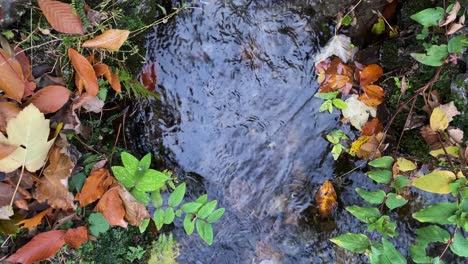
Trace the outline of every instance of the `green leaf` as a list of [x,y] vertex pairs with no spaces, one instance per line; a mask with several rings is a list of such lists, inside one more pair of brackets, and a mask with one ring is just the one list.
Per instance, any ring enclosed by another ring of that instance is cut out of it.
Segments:
[[174,221],[175,215],[174,209],[172,207],[168,207],[170,208],[167,208],[164,214],[164,224],[170,224]]
[[193,215],[191,214],[186,214],[186,215],[183,222],[184,229],[187,234],[190,235],[193,233],[195,226],[195,220],[192,221]]
[[173,191],[169,197],[168,201],[168,205],[172,207],[175,207],[179,205],[182,201],[184,197],[186,189],[186,183],[182,183]]
[[129,173],[134,174],[136,173],[139,163],[139,160],[129,153],[127,152],[122,152],[121,155],[122,162],[124,166],[124,167],[128,169]]
[[383,201],[385,197],[385,192],[381,190],[371,191],[367,191],[360,188],[355,188],[356,191],[363,199],[372,204],[381,204]]
[[190,202],[181,206],[181,210],[187,213],[196,213],[203,205],[202,203],[194,202]]
[[321,104],[321,105],[319,109],[319,112],[322,112],[328,110],[331,106],[332,108],[332,102],[331,100],[327,100],[325,101]]
[[149,169],[151,165],[151,161],[152,157],[151,153],[149,153],[145,155],[139,162],[139,163],[138,167],[143,168],[141,169],[147,170]]
[[423,27],[438,26],[439,21],[444,18],[444,9],[440,7],[435,7],[437,8],[431,8],[425,9],[409,17],[414,20],[423,26]]
[[365,223],[370,223],[376,221],[380,216],[381,215],[378,209],[373,207],[365,207],[353,206],[349,206],[345,209],[349,212],[354,216],[360,220]]
[[372,179],[378,183],[387,184],[391,181],[392,177],[392,172],[389,170],[374,170],[366,173],[368,177]]
[[351,24],[352,20],[351,16],[347,15],[345,15],[342,20],[342,25],[345,26],[349,26]]
[[336,160],[337,160],[341,154],[341,153],[343,149],[342,150],[342,146],[341,144],[337,144],[335,145],[334,145],[331,151],[333,157],[335,161]]
[[426,255],[426,248],[428,244],[426,243],[416,243],[415,245],[411,245],[409,249],[409,252],[412,259],[415,263],[432,263],[431,258]]
[[385,30],[385,23],[383,19],[381,18],[379,18],[377,22],[372,26],[371,32],[377,35],[378,35],[382,34]]
[[181,209],[177,209],[179,210],[176,210],[175,214],[177,217],[181,217],[183,211]]
[[391,169],[393,164],[394,160],[392,157],[388,156],[383,156],[385,157],[378,158],[371,161],[368,165],[369,165],[376,168],[380,168]]
[[347,233],[333,238],[331,238],[330,241],[343,248],[356,253],[363,253],[367,251],[370,247],[371,245],[370,241],[367,236],[363,235],[365,234],[359,234]]
[[83,186],[87,176],[83,173],[81,172],[72,176],[68,183],[69,185],[69,189],[72,193],[75,189],[77,192],[81,192]]
[[450,246],[451,251],[455,254],[462,257],[468,257],[468,238],[464,238],[460,231],[457,231],[454,236],[454,239],[451,245]]
[[392,243],[390,243],[387,239],[383,238],[382,237],[383,251],[381,257],[382,262],[380,263],[397,264],[405,264],[407,263],[406,259],[400,252],[396,250]]
[[[458,146],[448,146],[448,147],[442,148],[430,151],[429,154],[434,157],[437,158],[442,155],[445,156],[446,151],[447,153],[447,154],[457,158],[459,157],[459,150],[460,150]],[[447,121],[448,123],[448,120]]]
[[343,100],[336,98],[337,99],[333,99],[332,102],[335,107],[341,110],[346,109],[348,107],[346,103]]
[[330,100],[333,99],[337,96],[339,92],[337,91],[333,92],[325,93],[317,93],[313,96],[316,97],[326,100]]
[[421,222],[428,222],[440,224],[451,224],[451,222],[447,219],[455,213],[458,208],[457,203],[448,203],[444,202],[429,206],[417,212],[412,215],[415,219]]
[[164,210],[160,209],[158,209],[154,212],[153,217],[153,219],[155,223],[158,230],[160,230],[164,224],[165,213]]
[[146,206],[148,205],[150,201],[150,197],[148,196],[146,192],[143,192],[136,189],[132,189],[130,193],[139,201],[145,205]]
[[134,186],[135,180],[135,175],[130,173],[125,167],[119,166],[112,166],[111,168],[114,176],[126,189],[130,189]]
[[431,225],[429,226],[417,229],[417,236],[418,234],[417,240],[420,242],[430,243],[435,242],[447,243],[448,242],[450,238],[450,234],[446,230],[441,228],[441,227],[435,225]]
[[374,222],[369,224],[368,229],[368,231],[371,231],[376,230],[384,236],[387,236],[394,237],[398,235],[395,230],[396,230],[396,224],[390,220],[390,216],[384,215]]
[[401,175],[397,175],[394,181],[391,183],[391,187],[395,188],[397,192],[403,192],[403,188],[407,186],[411,183],[411,179],[410,181],[407,177]]
[[443,44],[445,45],[439,45],[441,46],[435,45],[431,46],[430,48],[426,50],[426,53],[411,53],[410,55],[416,60],[423,64],[435,67],[441,66],[444,62],[448,55],[448,50],[447,45]]
[[144,233],[149,225],[150,221],[150,218],[145,218],[147,219],[143,219],[140,224],[139,229],[140,233]]
[[347,138],[347,137],[342,130],[335,130],[330,133],[326,135],[327,140],[331,143],[333,144],[337,144],[339,143],[341,139]]
[[214,200],[207,203],[203,206],[200,209],[197,214],[197,217],[203,219],[210,215],[214,210],[216,208],[217,202],[218,201]]
[[400,207],[406,204],[408,201],[400,195],[398,195],[394,193],[389,193],[388,195],[387,193],[387,198],[385,202],[386,206],[390,209],[392,210],[396,208]]
[[456,177],[454,173],[450,171],[434,171],[431,173],[418,178],[414,179],[412,183],[413,186],[425,191],[434,193],[445,194],[451,193],[451,189],[449,184],[455,181]]
[[161,195],[159,190],[151,192],[151,195],[153,206],[157,208],[162,206],[163,204],[163,200],[162,195]]
[[89,230],[92,235],[98,238],[100,234],[106,232],[110,227],[109,223],[105,217],[100,213],[92,213],[88,218],[88,222],[90,223]]
[[205,204],[207,202],[208,198],[209,197],[205,194],[201,196],[194,201],[197,203]]
[[468,41],[466,35],[462,34],[459,35],[454,37],[453,37],[449,40],[448,45],[448,50],[450,53],[461,54],[464,46],[465,47],[468,46]]
[[196,228],[198,233],[203,240],[209,245],[211,245],[213,241],[213,232],[212,225],[203,221],[198,220],[196,223]]
[[135,188],[141,191],[154,191],[160,189],[165,183],[169,178],[163,173],[159,171],[151,169],[148,169],[144,174],[138,181],[135,186]]
[[216,210],[212,213],[212,214],[208,216],[207,221],[209,223],[213,223],[217,221],[221,218],[225,211],[225,208],[220,208]]
[[398,169],[403,172],[412,171],[416,169],[417,168],[415,164],[411,161],[407,159],[400,157],[402,158],[398,158],[397,161]]

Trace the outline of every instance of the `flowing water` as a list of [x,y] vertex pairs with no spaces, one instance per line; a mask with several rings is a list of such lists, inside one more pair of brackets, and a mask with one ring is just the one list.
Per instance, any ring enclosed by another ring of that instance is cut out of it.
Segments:
[[[133,134],[139,133],[132,141],[140,152],[150,151],[160,158],[161,166],[172,169],[191,186],[191,197],[206,191],[211,199],[217,199],[226,212],[222,219],[214,225],[215,237],[213,245],[208,247],[196,234],[189,237],[184,234],[181,221],[176,221],[174,233],[181,246],[180,263],[362,263],[364,259],[333,246],[327,239],[346,232],[362,232],[366,228],[342,208],[347,205],[363,203],[354,193],[354,187],[371,188],[372,183],[359,172],[337,179],[337,175],[351,168],[337,168],[330,154],[330,145],[323,136],[341,125],[338,114],[319,113],[321,100],[313,97],[318,88],[313,69],[315,55],[323,38],[319,32],[330,30],[314,19],[314,14],[307,1],[236,0],[226,1],[206,1],[197,9],[183,12],[148,36],[149,60],[157,63],[158,85],[157,90],[163,97],[133,116]],[[339,194],[340,206],[329,220],[320,220],[316,215],[314,196],[319,187],[326,179],[332,179]],[[399,248],[407,249],[411,240],[401,235],[397,240]],[[407,226],[399,226],[398,231],[405,230]]]

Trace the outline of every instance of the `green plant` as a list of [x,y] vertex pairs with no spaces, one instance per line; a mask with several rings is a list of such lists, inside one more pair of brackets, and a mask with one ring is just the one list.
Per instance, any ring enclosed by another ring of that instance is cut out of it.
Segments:
[[170,235],[161,234],[158,239],[158,240],[153,242],[151,249],[151,253],[150,257],[148,261],[149,264],[175,264],[177,263],[176,259],[179,254],[179,249],[178,245],[176,241],[173,237],[172,233],[168,234]]
[[132,262],[136,260],[141,260],[144,255],[146,252],[147,251],[140,246],[135,247],[131,246],[130,246],[126,256],[126,260],[130,262]]
[[345,135],[343,131],[341,130],[335,130],[330,133],[326,135],[327,140],[334,145],[331,151],[334,160],[337,160],[343,151],[348,152],[349,152],[349,149],[344,146],[340,143],[342,139],[343,140],[349,140],[349,137]]
[[[184,228],[187,234],[191,235],[195,228],[200,236],[207,244],[211,245],[213,241],[213,231],[212,224],[220,219],[224,212],[224,208],[220,208],[216,209],[217,204],[217,200],[208,201],[208,195],[203,195],[192,202],[182,204],[185,195],[186,187],[186,183],[181,183],[176,187],[169,181],[170,177],[165,173],[150,168],[151,162],[151,154],[149,153],[139,160],[132,155],[126,152],[122,152],[121,157],[124,166],[113,166],[112,170],[117,180],[138,200],[147,206],[151,202],[155,209],[155,211],[152,218],[159,230],[164,226],[172,223],[176,216],[181,217],[185,212],[184,224]],[[167,182],[173,190],[165,201],[160,191],[169,191],[169,188],[164,188]],[[144,221],[141,229],[142,233],[150,221]]]
[[342,100],[338,98],[336,98],[339,93],[339,91],[334,91],[336,92],[322,93],[318,93],[314,96],[325,100],[321,105],[319,111],[322,112],[328,110],[330,114],[331,113],[333,112],[333,106],[337,108],[338,109],[342,110],[347,108],[347,104]]

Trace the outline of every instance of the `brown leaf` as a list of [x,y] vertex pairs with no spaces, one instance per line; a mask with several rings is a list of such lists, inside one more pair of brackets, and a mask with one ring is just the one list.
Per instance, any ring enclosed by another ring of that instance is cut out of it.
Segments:
[[447,25],[455,20],[457,16],[457,13],[460,11],[461,7],[460,3],[457,1],[452,7],[451,11],[449,12],[447,17],[443,20],[439,21],[439,26],[441,27]]
[[29,206],[27,201],[25,200],[27,199],[23,199],[19,200],[14,203],[16,207],[20,208],[18,209],[29,210]]
[[380,123],[378,118],[373,118],[372,120],[367,122],[363,127],[361,131],[361,136],[371,136],[375,134],[377,134],[383,131],[383,125]]
[[73,102],[72,106],[72,110],[78,109],[81,108],[85,109],[86,112],[89,112],[100,113],[105,103],[96,96],[92,96],[87,93],[83,93],[80,97]]
[[112,177],[107,169],[103,168],[91,173],[87,178],[80,193],[76,197],[82,207],[83,207],[93,202],[102,197],[102,196],[107,190],[113,181]]
[[377,81],[383,74],[383,70],[380,65],[375,64],[371,64],[371,65],[366,66],[360,74],[360,86],[365,87]]
[[74,165],[69,156],[61,153],[59,148],[55,147],[51,151],[49,159],[50,162],[44,171],[44,175],[37,184],[34,196],[39,202],[43,202],[47,200],[47,203],[53,208],[68,210],[76,208],[73,202],[73,196],[68,189],[68,180],[74,167]]
[[369,85],[363,88],[364,92],[365,93],[360,96],[359,97],[360,102],[361,101],[368,106],[377,106],[381,104],[384,100],[385,95],[384,90],[380,86],[374,85]]
[[38,226],[40,223],[41,225],[42,220],[46,214],[47,216],[47,214],[53,210],[50,208],[48,208],[37,214],[31,218],[27,219],[25,219],[17,223],[17,225],[19,225],[23,224],[23,228],[30,228]]
[[49,0],[38,0],[39,7],[49,23],[53,28],[59,32],[64,33],[73,34],[77,34],[84,35],[84,28],[81,21],[80,17],[74,12],[72,6],[68,4],[57,1]]
[[450,122],[452,121],[454,116],[459,115],[460,113],[454,104],[454,103],[452,100],[451,102],[443,105],[440,105],[439,107],[445,114],[447,116],[448,122]]
[[9,145],[4,143],[0,143],[0,160],[7,157],[12,153],[18,148],[17,146]]
[[[157,79],[155,63],[151,63],[144,66],[140,75],[140,81],[141,83],[145,88],[146,89],[150,91],[154,91],[157,85]],[[323,74],[323,78],[324,80],[325,76],[325,73],[323,69],[322,68]],[[321,84],[323,81],[322,79],[322,82],[319,81]]]
[[447,131],[448,134],[450,138],[453,143],[462,143],[464,135],[464,133],[461,129],[457,128],[449,128]]
[[112,82],[110,82],[111,88],[118,93],[121,93],[121,84],[119,76],[117,73],[113,73],[112,76]]
[[76,249],[77,249],[84,243],[88,241],[88,231],[86,227],[82,226],[76,228],[68,229],[65,234],[64,240],[66,244]]
[[78,77],[83,84],[87,92],[92,96],[96,96],[99,90],[98,84],[93,67],[85,57],[80,54],[75,50],[69,47],[68,52],[69,57]]
[[66,88],[67,87],[52,85],[54,86],[48,86],[43,88],[37,92],[26,102],[25,106],[26,106],[32,103],[44,114],[54,113],[65,105],[69,99],[71,95],[71,91]]
[[112,72],[111,67],[105,64],[101,63],[93,65],[96,76],[97,77],[99,77],[104,76],[110,85],[117,93],[121,93],[121,87],[119,78],[117,74],[113,73]]
[[[374,159],[380,157],[381,157],[381,149],[378,149],[381,140],[383,139],[384,135],[383,133],[377,133],[379,134],[372,135],[367,142],[364,143],[356,154],[359,158],[363,158],[367,159],[371,158]],[[383,147],[383,143],[381,147],[382,148]]]
[[322,218],[326,218],[330,215],[333,210],[337,205],[337,196],[332,183],[328,180],[326,180],[323,184],[318,191],[316,195],[316,201],[318,208],[319,213]]
[[125,210],[122,201],[119,196],[119,185],[110,189],[103,195],[94,209],[94,211],[101,212],[108,221],[111,226],[120,226],[125,228],[127,227],[127,223],[124,219],[125,214]]
[[32,240],[22,247],[12,255],[5,260],[8,262],[30,264],[34,262],[41,261],[49,258],[55,255],[65,243],[64,239],[66,231],[64,230],[53,230],[47,232],[41,233],[35,236]]
[[449,35],[451,35],[455,33],[464,27],[464,24],[456,23],[452,23],[449,27],[449,28],[446,34]]
[[21,110],[16,103],[10,102],[0,102],[0,131],[5,132],[6,130],[7,124],[10,119],[16,117],[17,115]]
[[110,29],[105,31],[100,35],[90,40],[85,41],[82,46],[90,48],[103,48],[112,51],[117,51],[127,39],[131,31],[125,30],[114,29]]
[[120,185],[118,191],[124,205],[126,213],[125,218],[130,225],[139,226],[140,226],[142,220],[150,217],[150,216],[145,206],[134,198],[124,187]]
[[[10,202],[13,194],[14,192],[15,186],[2,182],[0,182],[0,206],[10,205],[9,204]],[[17,193],[15,197],[15,201],[19,200],[24,198],[23,194]]]
[[36,88],[34,81],[35,80],[33,75],[32,74],[32,70],[30,62],[24,51],[19,47],[15,47],[17,48],[14,48],[15,56],[16,60],[20,63],[25,81],[27,81],[23,97],[24,98],[31,95]]
[[0,49],[0,89],[4,92],[6,97],[10,98],[18,102],[20,102],[23,96],[24,92],[26,88],[26,84],[20,63],[14,58],[9,56],[3,49]]

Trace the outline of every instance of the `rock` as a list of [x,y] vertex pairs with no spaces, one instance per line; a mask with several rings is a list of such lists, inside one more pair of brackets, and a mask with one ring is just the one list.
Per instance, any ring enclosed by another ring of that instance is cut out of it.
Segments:
[[17,21],[21,18],[21,17],[31,5],[31,1],[29,0],[0,0],[0,28],[4,28]]

